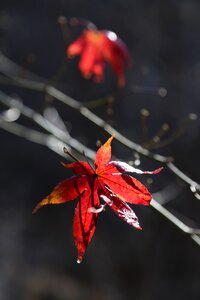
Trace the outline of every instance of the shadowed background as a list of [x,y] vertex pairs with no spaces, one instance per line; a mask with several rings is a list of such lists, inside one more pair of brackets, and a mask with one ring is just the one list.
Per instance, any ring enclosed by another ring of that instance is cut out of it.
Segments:
[[[168,222],[150,207],[140,207],[135,210],[143,227],[143,232],[138,232],[120,220],[109,209],[100,216],[96,232],[81,265],[76,264],[76,253],[71,230],[75,202],[60,206],[46,207],[32,217],[31,210],[61,180],[72,175],[69,171],[63,170],[59,156],[43,147],[11,135],[1,130],[0,135],[1,146],[0,151],[1,162],[0,183],[1,215],[0,222],[0,299],[58,300],[69,299],[126,299],[147,300],[155,299],[198,300],[200,296],[199,277],[200,273],[199,246]],[[92,80],[87,81],[82,78],[77,67],[78,58],[66,62],[66,71],[57,86],[74,98],[85,103],[114,93],[116,99],[113,108],[112,124],[123,134],[141,144],[140,110],[144,107],[150,111],[148,122],[148,134],[151,138],[164,122],[170,125],[169,137],[191,112],[199,114],[200,58],[200,21],[199,17],[200,3],[196,0],[170,1],[166,3],[159,1],[134,1],[130,0],[88,1],[75,0],[71,1],[0,1],[0,46],[1,52],[20,65],[43,77],[50,79],[55,75],[64,60],[67,43],[75,39],[83,28],[77,27],[70,28],[70,38],[68,42],[64,41],[57,19],[61,15],[68,18],[75,17],[89,20],[95,23],[99,29],[113,30],[122,38],[129,48],[133,61],[132,67],[127,70],[127,83],[124,90],[119,91],[116,85],[116,80],[109,67],[106,68],[105,81],[97,86]],[[199,150],[200,140],[199,135],[200,125],[198,119],[186,128],[184,135],[168,146],[157,150],[160,154],[174,156],[177,165],[195,180],[199,182]],[[191,225],[199,225],[200,202],[193,196],[188,186],[181,183],[166,169],[164,173],[156,176],[151,191],[156,193],[172,182],[177,184],[175,196],[167,195],[172,201],[167,205]],[[103,143],[108,137],[100,130],[71,110],[58,103],[53,102],[65,121],[72,136],[96,150],[96,140],[101,139]],[[26,103],[39,111],[44,105],[44,95],[0,84],[3,91],[11,95],[17,95]],[[131,158],[132,153],[114,141],[113,146],[114,154],[124,161]],[[141,168],[152,169],[160,165],[143,158]],[[168,94],[161,98],[156,91],[158,87],[165,87]],[[106,118],[106,107],[94,108],[96,113]],[[24,120],[24,124],[30,124]]]

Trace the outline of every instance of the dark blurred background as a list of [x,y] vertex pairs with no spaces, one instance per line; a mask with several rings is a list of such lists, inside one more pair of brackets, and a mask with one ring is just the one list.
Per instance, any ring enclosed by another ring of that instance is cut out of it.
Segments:
[[[60,166],[60,157],[44,147],[32,143],[0,130],[1,149],[0,201],[0,300],[49,300],[94,299],[177,300],[200,300],[200,249],[197,244],[162,217],[151,207],[140,207],[136,209],[143,228],[143,232],[137,232],[120,220],[107,209],[100,218],[95,235],[81,265],[76,264],[76,253],[71,230],[75,203],[52,207],[46,207],[32,217],[31,210],[60,181],[71,174]],[[164,122],[169,124],[169,136],[173,134],[191,112],[198,115],[200,111],[199,99],[200,89],[200,2],[196,0],[169,1],[103,0],[57,0],[11,1],[0,0],[0,50],[7,57],[23,67],[47,79],[52,79],[64,61],[66,45],[76,38],[82,29],[80,26],[69,28],[70,36],[68,41],[64,40],[60,26],[57,21],[59,16],[74,17],[94,22],[99,29],[113,30],[122,38],[129,48],[133,61],[132,67],[126,73],[127,80],[125,89],[118,91],[115,78],[108,66],[105,75],[105,81],[98,85],[91,80],[86,80],[82,78],[77,67],[78,58],[67,62],[65,75],[55,84],[69,95],[84,103],[112,94],[116,99],[113,105],[112,123],[121,133],[141,144],[140,110],[146,108],[151,112],[148,121],[148,133],[151,138]],[[181,137],[169,145],[155,151],[175,158],[176,165],[195,180],[199,181],[200,161],[199,157],[200,135],[200,123],[198,119],[187,127]],[[175,195],[167,195],[170,201],[167,206],[189,225],[198,227],[199,223],[200,202],[193,195],[188,186],[182,183],[166,169],[161,175],[157,176],[151,191],[158,192],[170,184],[175,185]],[[103,132],[61,104],[54,103],[62,115],[72,135],[88,146],[96,149],[96,139],[104,141],[108,138]],[[27,104],[39,111],[44,104],[44,95],[21,89],[0,84],[2,90],[10,95],[17,95]],[[131,152],[114,141],[113,146],[115,155],[125,161],[131,158]],[[160,164],[141,158],[143,169],[153,169]],[[97,108],[93,111],[107,119],[105,106]],[[168,94],[163,98],[157,92],[159,87],[164,87]]]

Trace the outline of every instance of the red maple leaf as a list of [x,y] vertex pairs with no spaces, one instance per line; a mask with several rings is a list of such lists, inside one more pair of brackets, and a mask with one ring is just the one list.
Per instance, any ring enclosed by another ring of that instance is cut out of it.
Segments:
[[86,29],[79,38],[74,41],[66,50],[68,57],[72,57],[77,55],[81,56],[79,63],[79,68],[83,76],[87,79],[93,75],[96,82],[100,82],[103,80],[103,76],[105,67],[105,63],[108,63],[113,71],[116,75],[118,79],[118,86],[123,87],[125,83],[124,71],[126,66],[130,64],[131,60],[128,50],[126,46],[123,42],[114,32],[108,31],[100,31],[92,29]]
[[[73,233],[75,242],[78,252],[78,257],[77,262],[81,262],[87,247],[91,240],[95,231],[99,213],[108,205],[117,215],[129,224],[140,230],[141,228],[136,215],[127,203],[149,205],[152,198],[151,194],[143,184],[128,174],[133,172],[141,174],[155,174],[161,171],[162,167],[152,172],[146,171],[142,171],[130,166],[126,163],[118,161],[110,161],[111,155],[111,142],[114,137],[110,137],[105,144],[98,149],[95,160],[95,170],[86,162],[78,161],[68,164],[63,164],[65,168],[72,169],[77,175],[63,181],[56,186],[53,191],[34,208],[33,213],[34,213],[42,206],[50,204],[57,204],[64,203],[79,197],[79,200],[75,212],[73,226]],[[101,199],[104,204],[99,203]]]

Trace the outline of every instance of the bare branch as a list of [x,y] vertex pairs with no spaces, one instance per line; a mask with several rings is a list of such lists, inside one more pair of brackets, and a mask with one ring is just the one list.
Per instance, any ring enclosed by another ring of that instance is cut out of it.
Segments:
[[[195,187],[196,191],[200,190],[200,184],[193,180],[188,176],[176,167],[176,166],[171,160],[171,158],[158,154],[154,154],[140,145],[135,143],[122,135],[116,130],[102,119],[93,113],[87,108],[82,105],[77,101],[52,86],[46,85],[44,79],[42,79],[43,83],[21,78],[17,78],[16,75],[20,73],[21,67],[11,61],[3,55],[1,53],[0,58],[0,62],[2,62],[1,69],[2,72],[12,79],[11,83],[21,87],[35,90],[45,92],[63,103],[80,112],[84,116],[99,127],[105,130],[107,133],[115,135],[115,139],[117,140],[125,146],[130,149],[136,151],[142,155],[164,164],[178,177],[185,182],[191,186]],[[38,77],[30,72],[26,72],[28,78],[35,78]]]
[[86,153],[87,157],[93,160],[95,155],[93,151],[75,139],[71,138],[69,135],[69,133],[64,131],[60,129],[54,125],[40,114],[28,107],[23,104],[18,100],[14,99],[0,91],[0,103],[1,103],[8,107],[18,109],[21,113],[21,114],[34,122],[42,128],[64,143],[68,144],[77,151],[78,151],[81,155],[83,151]]
[[162,205],[154,199],[152,199],[151,202],[151,206],[155,209],[161,214],[168,220],[171,222],[182,231],[187,234],[199,245],[200,245],[200,229],[198,228],[193,228],[189,226],[184,223],[168,210]]
[[[128,148],[137,152],[142,155],[166,165],[176,176],[192,187],[191,190],[200,191],[200,185],[176,167],[171,158],[152,152],[138,144],[125,137],[102,119],[96,115],[86,107],[74,99],[68,96],[51,85],[48,85],[45,80],[31,73],[26,71],[26,79],[18,77],[22,70],[23,69],[2,55],[0,55],[0,71],[8,77],[0,77],[0,83],[13,85],[24,88],[40,92],[46,93],[66,105],[74,109],[97,126],[109,134],[115,135],[115,139]],[[31,141],[45,146],[62,156],[63,156],[63,146],[67,145],[82,155],[83,150],[89,159],[94,160],[95,155],[94,151],[86,147],[75,139],[71,137],[65,129],[60,129],[46,118],[21,102],[0,92],[0,102],[10,108],[15,109],[22,115],[33,121],[48,133],[44,133],[28,128],[13,121],[11,122],[6,122],[1,116],[0,121],[0,127],[16,135]],[[171,222],[182,231],[187,234],[200,246],[200,229],[191,228],[179,219],[172,213],[154,199],[151,202],[152,207],[164,216],[167,220]],[[55,145],[59,145],[59,147],[55,147]]]
[[16,78],[10,83],[25,88],[27,88],[43,92],[46,91],[46,93],[50,95],[59,101],[81,113],[81,114],[97,126],[103,129],[108,133],[112,135],[115,134],[115,139],[128,148],[132,150],[136,151],[142,155],[164,164],[178,177],[185,182],[191,186],[195,186],[196,190],[200,190],[200,184],[193,180],[188,176],[176,167],[176,165],[172,162],[170,157],[166,157],[157,153],[154,153],[127,138],[120,133],[102,119],[92,112],[87,108],[82,105],[77,101],[52,86],[46,86],[46,88],[44,84],[37,83],[31,80],[27,80]]

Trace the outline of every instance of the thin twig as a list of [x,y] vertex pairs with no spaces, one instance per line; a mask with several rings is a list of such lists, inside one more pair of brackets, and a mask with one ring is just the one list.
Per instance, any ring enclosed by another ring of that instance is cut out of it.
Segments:
[[182,231],[187,234],[199,245],[200,245],[200,229],[198,228],[193,228],[189,226],[184,223],[168,210],[162,205],[158,202],[156,200],[152,199],[151,202],[151,206],[155,209],[167,219],[175,225]]
[[[15,122],[5,122],[1,117],[0,122],[0,127],[5,130],[20,137],[22,137],[32,142],[42,145],[46,146],[46,147],[60,155],[60,156],[65,157],[63,150],[62,152],[63,146],[64,144],[54,136],[49,134],[45,134],[35,130],[31,129],[28,128]],[[159,203],[154,199],[152,199],[151,204],[151,206],[155,209],[161,214],[168,220],[185,233],[189,235],[199,246],[200,244],[200,229],[198,229],[192,228],[188,226],[181,221],[174,215],[162,205]],[[70,143],[69,142],[68,147],[70,146],[74,147],[74,145]],[[67,153],[69,152],[68,150]]]
[[[54,87],[43,82],[39,82],[28,79],[18,78],[12,68],[19,71],[20,67],[13,63],[11,63],[10,70],[6,69],[5,64],[4,67],[6,75],[11,77],[11,79],[5,80],[6,84],[10,84],[37,91],[46,93],[65,104],[76,110],[90,121],[106,131],[107,133],[115,135],[115,139],[128,148],[154,160],[164,164],[178,177],[191,186],[198,190],[200,189],[200,185],[189,177],[176,167],[174,163],[169,158],[159,154],[155,154],[126,138],[103,120],[93,113],[87,108],[80,104],[79,102],[68,96]],[[0,122],[0,126],[4,129],[17,135],[25,138],[29,137],[28,139],[46,146],[55,152],[55,143],[64,142],[80,153],[84,151],[89,158],[93,160],[95,154],[91,149],[87,148],[76,140],[72,138],[64,131],[58,128],[34,110],[24,105],[19,101],[8,96],[3,93],[0,93],[0,101],[9,107],[18,109],[21,113],[23,115],[32,120],[42,128],[51,134],[45,134],[28,129],[23,126],[13,122],[12,123]],[[152,200],[151,205],[164,216],[164,217],[190,236],[196,243],[200,245],[199,229],[195,229],[188,226],[181,221],[164,207],[156,201]],[[53,143],[49,143],[47,136],[54,139]],[[32,78],[30,72],[27,72],[29,78]],[[54,147],[50,147],[49,144],[54,145]]]
[[0,128],[1,128],[8,132],[20,137],[37,144],[43,145],[57,153],[61,156],[65,157],[65,156],[62,150],[64,144],[54,136],[50,134],[45,134],[40,132],[36,130],[31,129],[24,126],[15,122],[5,122],[4,120],[0,119]]
[[102,119],[92,112],[87,108],[71,97],[60,91],[54,87],[37,82],[31,80],[18,78],[14,78],[10,83],[21,87],[31,89],[43,92],[45,92],[64,104],[78,111],[82,115],[92,122],[92,123],[101,128],[110,135],[114,135],[116,140],[131,150],[136,151],[142,155],[159,162],[164,164],[178,177],[185,182],[191,186],[195,186],[196,190],[200,190],[200,184],[193,180],[176,167],[174,163],[171,161],[171,157],[167,157],[159,154],[158,153],[154,153],[127,138]]
[[[161,141],[160,138],[159,134],[158,134],[155,136],[159,138],[159,141],[156,143],[151,143],[148,145],[149,149],[159,149],[163,147],[165,147],[175,141],[184,134],[186,129],[191,122],[197,119],[197,115],[192,113],[187,116],[177,130],[168,138]],[[193,118],[189,117],[192,115]],[[162,131],[161,132],[162,134]]]
[[93,160],[94,156],[94,152],[90,149],[75,139],[72,139],[69,135],[69,133],[64,131],[60,129],[54,125],[40,114],[28,107],[23,104],[18,100],[14,99],[0,91],[0,103],[1,103],[8,107],[18,109],[21,113],[22,115],[28,118],[33,121],[42,128],[44,129],[51,134],[64,143],[70,143],[72,147],[73,148],[79,152],[81,154],[83,150],[91,160]]

